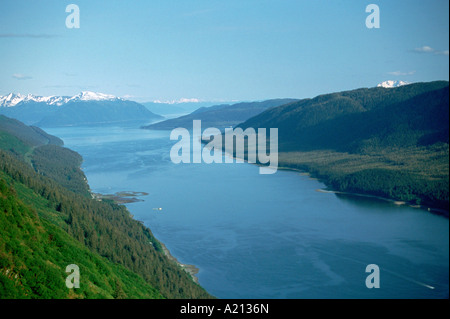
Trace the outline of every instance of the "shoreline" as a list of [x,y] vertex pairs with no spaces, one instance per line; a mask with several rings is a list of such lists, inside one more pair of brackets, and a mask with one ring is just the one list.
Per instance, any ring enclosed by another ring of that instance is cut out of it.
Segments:
[[398,206],[402,206],[405,205],[409,207],[414,208],[420,209],[449,218],[449,212],[448,212],[444,210],[430,207],[422,205],[417,205],[411,204],[407,202],[378,196],[367,194],[356,193],[336,191],[332,190],[322,189],[316,189],[317,192],[324,193],[331,193],[340,195],[353,196],[363,197],[376,199],[384,201],[389,202]]
[[96,200],[111,200],[117,204],[121,205],[131,203],[140,202],[144,201],[144,200],[136,198],[136,197],[149,195],[150,194],[144,192],[124,191],[117,192],[114,194],[108,194],[96,193],[91,191],[91,197]]
[[[90,191],[92,199],[100,201],[105,200],[103,199],[112,200],[115,204],[122,205],[137,202],[144,201],[135,197],[150,195],[145,192],[125,191],[121,191],[114,194],[105,194],[97,193]],[[173,256],[165,245],[165,244],[158,240],[163,250],[165,256],[170,260],[174,262],[185,271],[189,274],[193,281],[197,284],[199,284],[197,276],[196,276],[200,269],[195,266],[196,265],[184,264],[179,261]],[[133,220],[136,220],[129,209],[128,207],[127,207]]]
[[328,187],[325,189],[316,189],[316,191],[323,193],[331,193],[343,195],[355,196],[378,199],[389,202],[399,206],[404,205],[414,208],[421,209],[428,212],[445,217],[445,218],[449,218],[449,211],[444,210],[442,209],[429,206],[413,204],[405,201],[384,197],[374,195],[358,193],[346,192],[338,191],[330,189],[325,180],[320,178],[313,177],[313,175],[308,171],[295,168],[285,167],[278,167],[278,170],[291,171],[300,173],[300,175],[309,177],[311,179],[320,181]]
[[[316,191],[327,193],[332,193],[344,195],[350,195],[364,197],[369,198],[373,198],[385,201],[390,202],[396,205],[406,205],[412,208],[416,208],[424,210],[434,214],[449,218],[449,211],[444,209],[424,205],[416,204],[392,198],[383,197],[375,195],[347,192],[337,191],[330,189],[326,179],[320,177],[316,177],[311,173],[304,169],[292,168],[288,166],[278,166],[277,170],[285,171],[289,171],[296,172],[303,176],[306,176],[310,179],[319,181],[325,185],[327,189],[317,190]],[[239,158],[229,152],[225,149],[222,149],[222,154],[225,156],[230,156],[234,160],[240,160],[246,163],[249,161]],[[200,142],[206,146],[208,142],[204,140],[200,139]],[[258,166],[264,166],[258,163],[248,163]]]
[[177,264],[185,271],[190,275],[193,281],[197,284],[199,284],[197,276],[196,276],[199,271],[199,267],[198,269],[195,265],[182,264],[184,263],[179,262],[170,252],[167,248],[162,242],[158,240],[161,245],[162,248],[166,257]]

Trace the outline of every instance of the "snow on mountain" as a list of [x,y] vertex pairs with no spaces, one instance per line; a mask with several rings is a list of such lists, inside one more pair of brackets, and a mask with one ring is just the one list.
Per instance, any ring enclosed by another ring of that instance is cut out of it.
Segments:
[[101,93],[97,93],[88,91],[81,92],[81,93],[70,98],[68,101],[103,101],[107,100],[111,101],[116,100],[122,100],[121,98],[115,97],[116,96]]
[[10,93],[10,94],[4,96],[0,96],[0,105],[1,107],[14,106],[19,103],[24,99],[24,96],[17,94]]
[[64,96],[37,96],[30,94],[26,95],[11,93],[4,96],[0,96],[0,107],[13,107],[21,103],[26,103],[31,101],[36,102],[42,102],[48,105],[53,105],[60,106],[69,102],[86,101],[108,101],[123,100],[123,99],[110,95],[106,94],[87,91],[84,91],[72,97]]
[[385,81],[377,85],[377,87],[390,88],[400,87],[401,86],[410,84],[409,82],[401,81],[395,80],[397,81],[391,80],[387,80],[389,81]]

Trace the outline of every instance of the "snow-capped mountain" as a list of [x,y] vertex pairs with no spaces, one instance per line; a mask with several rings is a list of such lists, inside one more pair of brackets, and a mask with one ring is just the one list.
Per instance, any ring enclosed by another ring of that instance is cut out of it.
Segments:
[[53,96],[49,96],[45,97],[41,96],[35,96],[31,94],[26,95],[10,93],[10,94],[4,96],[0,96],[0,107],[12,107],[22,102],[31,102],[29,101],[38,102],[43,102],[48,104],[49,105],[58,105],[62,102],[64,98],[63,97]]
[[115,96],[102,93],[98,93],[89,91],[84,91],[68,99],[67,102],[74,101],[109,101],[122,100],[124,99]]
[[60,106],[69,102],[86,101],[108,101],[123,100],[122,98],[114,97],[116,96],[106,94],[87,91],[84,91],[72,97],[66,96],[37,96],[30,94],[26,95],[11,93],[4,96],[0,96],[0,107],[13,107],[21,103],[33,102],[44,103],[51,105]]
[[198,99],[194,98],[180,98],[182,99],[174,100],[170,100],[166,101],[156,100],[153,101],[154,104],[171,104],[169,105],[175,104],[192,103],[198,103],[202,102]]
[[396,80],[387,80],[389,81],[385,81],[377,85],[377,87],[390,88],[400,87],[401,86],[411,84],[408,82]]
[[9,93],[11,94],[0,96],[0,114],[23,122],[28,125],[33,125],[41,127],[51,127],[71,125],[82,125],[98,123],[110,123],[139,122],[139,125],[150,123],[154,121],[162,119],[162,117],[149,111],[146,107],[136,102],[127,100],[107,94],[85,91],[71,97],[67,96],[35,96],[31,94],[26,95]]

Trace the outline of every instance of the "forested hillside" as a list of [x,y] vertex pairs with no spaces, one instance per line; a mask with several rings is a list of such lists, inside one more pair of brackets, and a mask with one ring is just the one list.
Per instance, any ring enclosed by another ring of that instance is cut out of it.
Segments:
[[50,144],[55,145],[62,146],[64,141],[54,136],[48,134],[40,128],[33,126],[28,126],[19,121],[15,119],[9,118],[3,115],[0,115],[0,131],[12,134],[23,141],[27,146],[37,146]]
[[430,145],[440,141],[448,143],[448,111],[449,93],[448,82],[418,83],[391,89],[382,88],[362,89],[318,96],[313,99],[306,99],[268,110],[239,125],[243,128],[251,127],[258,128],[276,127],[279,131],[280,146],[282,151],[298,151],[328,149],[339,151],[362,152],[367,148],[400,147],[422,145]]
[[[0,235],[0,298],[130,298],[162,298],[161,294],[154,288],[137,275],[122,266],[111,262],[92,252],[81,243],[76,241],[62,229],[54,225],[45,218],[40,218],[36,209],[24,203],[19,197],[18,192],[5,181],[6,176],[0,172],[0,206],[2,210],[0,216],[0,224],[2,228]],[[79,265],[82,285],[77,289],[68,289],[65,284],[66,275],[65,270],[66,266],[75,263]]]
[[[88,191],[88,186],[79,167],[82,159],[77,153],[55,145],[45,145],[27,144],[10,129],[8,133],[0,127],[0,298],[210,298],[209,294],[191,279],[189,274],[177,264],[166,257],[158,241],[147,227],[132,218],[127,209],[110,201],[100,201],[92,199]],[[65,285],[65,266],[76,263],[80,268],[80,289],[68,289]]]
[[243,128],[279,128],[279,166],[307,170],[320,177],[334,190],[370,194],[444,209],[448,211],[449,193],[449,83],[444,81],[425,83],[418,83],[395,88],[379,88],[363,89],[323,95],[311,99],[307,99],[270,109],[239,125]]

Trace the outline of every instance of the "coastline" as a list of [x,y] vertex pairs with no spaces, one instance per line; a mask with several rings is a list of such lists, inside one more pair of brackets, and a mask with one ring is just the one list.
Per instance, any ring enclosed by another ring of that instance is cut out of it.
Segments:
[[[118,192],[114,194],[107,194],[95,193],[91,191],[91,198],[100,201],[105,199],[107,200],[111,200],[116,204],[120,205],[142,201],[144,201],[140,199],[138,199],[135,197],[148,195],[149,194],[144,192],[124,191]],[[157,241],[160,243],[164,253],[167,258],[172,261],[179,265],[183,270],[187,272],[195,283],[199,285],[198,279],[196,275],[200,270],[194,265],[184,264],[178,261],[170,252],[165,245],[165,244],[160,241]],[[133,215],[130,216],[134,219]]]
[[326,193],[331,193],[340,195],[355,196],[361,197],[372,198],[389,202],[399,206],[405,205],[414,208],[425,210],[431,213],[432,213],[444,216],[444,217],[449,218],[449,212],[448,212],[444,210],[430,207],[422,205],[418,205],[410,204],[408,202],[377,196],[373,195],[356,193],[336,191],[332,190],[322,189],[316,189],[317,192]]
[[385,201],[392,203],[396,205],[406,205],[410,207],[424,210],[434,214],[444,216],[445,218],[449,218],[449,211],[444,210],[442,209],[424,205],[420,205],[414,204],[399,200],[391,198],[383,197],[374,195],[358,193],[346,192],[338,191],[330,189],[328,185],[324,179],[313,177],[313,175],[307,171],[295,168],[285,167],[278,167],[278,170],[291,171],[300,173],[300,175],[304,176],[308,176],[310,179],[317,180],[325,184],[328,187],[325,189],[317,189],[316,191],[324,193],[332,193],[342,195],[357,196],[361,197],[372,198]]
[[[430,206],[415,204],[397,199],[393,198],[382,197],[380,196],[367,194],[347,192],[337,191],[330,189],[326,179],[322,177],[316,177],[311,173],[304,169],[292,168],[288,166],[280,166],[276,168],[279,170],[296,172],[303,176],[306,176],[312,180],[316,180],[321,182],[326,185],[327,189],[315,190],[324,193],[331,193],[343,195],[359,196],[360,197],[373,198],[385,201],[390,202],[396,205],[406,205],[410,207],[424,210],[434,214],[449,218],[449,211],[447,210]],[[222,152],[224,156],[229,156],[235,160],[240,160],[244,162],[249,163],[245,158],[243,159],[237,157],[226,150],[222,148]],[[206,146],[209,141],[201,139],[200,138],[200,142]],[[257,163],[251,163],[257,166],[262,166],[261,164]]]
[[[92,198],[96,200],[105,200],[103,199],[111,200],[117,204],[121,205],[122,204],[132,203],[140,201],[144,201],[135,197],[140,196],[144,196],[149,194],[144,192],[121,191],[123,192],[118,192],[114,194],[104,194],[91,192]],[[180,262],[174,257],[163,243],[159,241],[166,257],[177,264],[190,275],[193,281],[197,284],[199,284],[196,275],[200,270],[194,265],[184,264]]]
[[176,259],[170,252],[164,244],[160,241],[159,242],[164,252],[164,253],[168,259],[176,263],[191,276],[192,280],[197,284],[199,284],[197,276],[196,276],[199,271],[197,267],[193,265],[183,264]]
[[136,198],[136,197],[149,195],[150,194],[144,192],[124,191],[118,192],[114,194],[106,194],[96,193],[91,191],[91,197],[96,200],[111,200],[117,204],[122,205],[120,204],[124,204],[138,202],[144,201],[141,199]]

